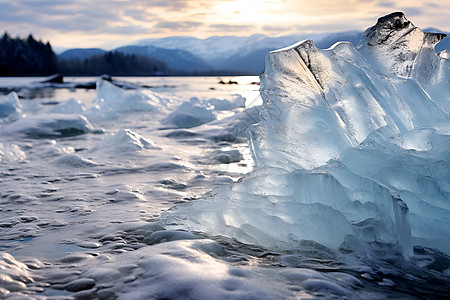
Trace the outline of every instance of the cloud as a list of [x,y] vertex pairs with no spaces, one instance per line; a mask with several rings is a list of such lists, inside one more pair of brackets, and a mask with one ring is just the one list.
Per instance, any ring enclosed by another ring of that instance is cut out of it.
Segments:
[[419,8],[415,7],[405,7],[403,10],[406,16],[412,17],[420,15],[424,13],[424,11]]
[[24,35],[31,34],[61,46],[81,46],[85,42],[90,47],[95,46],[95,41],[127,42],[145,38],[175,35],[188,35],[203,38],[213,35],[250,35],[256,33],[268,34],[277,36],[283,34],[314,32],[319,33],[346,30],[362,30],[374,24],[378,17],[394,11],[404,11],[414,24],[420,27],[434,27],[443,30],[450,30],[450,3],[440,0],[368,0],[333,0],[302,1],[300,5],[298,0],[145,0],[63,0],[0,0],[0,28],[14,35]]
[[277,33],[290,31],[293,29],[292,26],[282,26],[270,25],[266,25],[262,27],[263,31],[269,33]]
[[152,7],[163,7],[173,11],[180,11],[184,10],[190,6],[189,2],[193,3],[191,2],[193,1],[183,0],[171,0],[169,1],[165,0],[162,0],[158,1],[141,1]]
[[168,21],[160,21],[153,27],[155,28],[166,29],[179,30],[188,31],[196,28],[202,25],[202,23],[198,22],[184,21],[180,22]]
[[382,7],[394,7],[395,5],[395,3],[393,2],[379,2],[378,5]]
[[141,8],[137,8],[133,7],[131,8],[127,8],[123,10],[123,15],[129,17],[138,21],[142,21],[146,22],[147,21],[151,21],[158,17],[158,14],[154,13],[152,13],[149,11]]
[[254,26],[252,25],[239,25],[221,24],[210,24],[209,27],[212,31],[229,32],[239,32],[246,31],[254,29]]

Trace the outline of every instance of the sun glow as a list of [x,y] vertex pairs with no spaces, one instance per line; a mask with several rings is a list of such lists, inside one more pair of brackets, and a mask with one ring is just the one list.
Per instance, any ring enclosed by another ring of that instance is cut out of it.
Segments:
[[276,8],[280,1],[276,0],[267,0],[263,1],[253,0],[236,0],[232,1],[221,2],[216,5],[216,11],[219,11],[221,16],[223,16],[226,20],[250,23],[255,23],[264,19],[264,14],[270,12],[271,10]]
[[414,25],[423,28],[433,27],[445,32],[450,31],[450,2],[439,0],[417,0],[413,2],[405,0],[390,1],[346,0],[311,0],[195,0],[151,1],[133,0],[97,1],[95,6],[87,7],[84,1],[66,1],[56,4],[51,1],[32,1],[26,0],[0,1],[0,27],[11,34],[25,36],[31,33],[36,37],[51,42],[53,46],[72,48],[85,47],[97,47],[111,49],[145,38],[160,38],[170,36],[191,36],[199,38],[228,35],[239,36],[248,36],[254,34],[265,34],[269,36],[280,36],[299,33],[325,33],[356,30],[363,30],[373,23],[378,17],[394,11],[404,11],[407,17],[414,16]]

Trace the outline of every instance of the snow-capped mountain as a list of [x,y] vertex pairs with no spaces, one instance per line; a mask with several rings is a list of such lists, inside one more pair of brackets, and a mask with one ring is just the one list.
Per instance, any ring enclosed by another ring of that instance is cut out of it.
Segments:
[[64,60],[79,59],[85,59],[93,56],[102,55],[106,52],[105,50],[98,48],[73,48],[75,49],[70,49],[65,51],[58,55],[59,58]]
[[[314,40],[316,46],[321,49],[329,48],[338,41],[349,41],[355,45],[359,42],[362,32],[358,31],[343,32],[322,34],[301,34],[276,37],[271,37],[261,34],[257,34],[246,37],[228,36],[215,36],[204,39],[185,36],[147,39],[137,41],[129,45],[118,48],[113,50],[131,54],[146,55],[164,61],[170,69],[186,72],[211,71],[236,71],[237,73],[260,74],[264,71],[264,59],[268,52],[289,46],[299,41],[309,39]],[[59,55],[60,58],[86,57],[89,53],[98,53],[90,49],[70,49]],[[449,37],[435,47],[438,52],[444,49],[450,49]],[[431,29],[436,33],[440,30]]]
[[126,46],[115,49],[115,51],[122,52],[126,54],[144,55],[150,57],[155,58],[166,63],[169,68],[173,70],[186,71],[198,71],[207,70],[211,68],[203,59],[196,55],[191,52],[181,49],[165,49],[157,47],[152,46],[148,46],[130,45],[131,46]]
[[203,58],[205,62],[214,65],[218,59],[222,61],[236,55],[242,54],[249,51],[268,47],[270,48],[275,47],[276,49],[278,44],[287,45],[299,40],[300,36],[289,36],[278,38],[270,38],[264,35],[256,34],[248,37],[226,36],[215,36],[204,39],[200,39],[192,37],[170,37],[158,39],[147,39],[136,42],[136,45],[145,46],[153,46],[168,49],[182,49],[190,52]]
[[301,35],[301,34],[278,37],[269,37],[265,35],[259,34],[252,35],[248,37],[224,36],[215,36],[204,39],[200,39],[192,37],[170,37],[158,39],[148,39],[137,41],[135,45],[157,47],[167,49],[182,49],[200,57],[209,65],[214,69],[223,70],[249,71],[255,73],[262,73],[264,69],[264,57],[270,51],[288,46],[305,39],[313,39],[318,42],[318,47],[329,48],[334,42],[343,40],[357,43],[362,32],[353,31],[331,34],[317,34]]

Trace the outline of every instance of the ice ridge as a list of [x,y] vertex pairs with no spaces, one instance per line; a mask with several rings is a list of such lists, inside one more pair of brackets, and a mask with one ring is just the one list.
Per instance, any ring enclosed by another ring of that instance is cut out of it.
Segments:
[[289,47],[271,52],[267,55],[265,72],[260,78],[263,103],[260,122],[249,129],[249,142],[256,166],[254,171],[234,185],[222,188],[193,203],[179,206],[168,215],[168,223],[177,224],[189,229],[227,236],[249,243],[254,243],[273,248],[294,249],[304,240],[312,240],[344,253],[370,249],[396,249],[405,257],[413,256],[413,245],[432,247],[450,254],[450,222],[448,218],[450,190],[449,114],[450,108],[449,62],[445,55],[435,53],[434,46],[446,35],[437,33],[425,33],[406,19],[403,13],[398,12],[379,18],[375,25],[365,31],[357,47],[347,42],[340,42],[325,50],[317,48],[311,40],[302,41]]

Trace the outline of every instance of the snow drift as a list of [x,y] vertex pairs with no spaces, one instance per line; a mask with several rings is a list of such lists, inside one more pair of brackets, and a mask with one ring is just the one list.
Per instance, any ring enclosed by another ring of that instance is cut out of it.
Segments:
[[261,77],[261,95],[264,102],[261,114],[261,121],[249,129],[250,145],[256,166],[255,170],[236,184],[222,187],[198,201],[178,206],[166,216],[166,224],[215,235],[224,235],[248,243],[253,243],[276,249],[296,249],[303,240],[311,240],[346,253],[369,249],[384,249],[395,250],[407,257],[413,255],[413,245],[432,247],[450,254],[450,200],[450,185],[449,62],[445,55],[436,55],[434,47],[445,35],[437,33],[425,33],[408,21],[402,13],[393,13],[379,19],[375,25],[365,31],[357,48],[348,42],[338,43],[326,50],[317,49],[312,41],[302,41],[290,47],[267,54],[265,72]]

